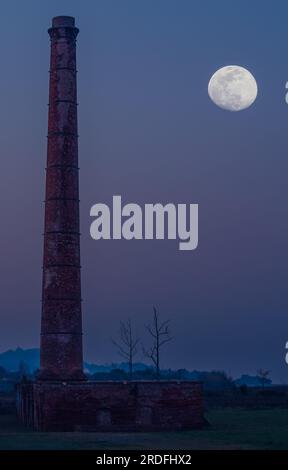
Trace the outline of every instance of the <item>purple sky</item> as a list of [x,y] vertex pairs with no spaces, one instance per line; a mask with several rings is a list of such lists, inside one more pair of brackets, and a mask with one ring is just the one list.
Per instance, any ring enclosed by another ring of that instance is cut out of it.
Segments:
[[[285,101],[285,84],[288,79],[287,51],[288,45],[287,2],[247,1],[163,1],[51,1],[46,3],[27,0],[7,3],[1,8],[0,75],[1,121],[0,148],[2,160],[0,179],[1,242],[0,247],[1,308],[0,351],[18,346],[34,347],[39,345],[44,186],[46,150],[49,52],[49,38],[47,32],[52,16],[63,14],[75,16],[80,32],[78,40],[79,149],[80,161],[84,346],[86,359],[100,363],[120,360],[109,339],[117,334],[119,320],[131,318],[144,342],[148,341],[143,326],[151,320],[153,304],[158,306],[163,319],[169,318],[175,340],[167,345],[162,366],[204,369],[224,369],[235,376],[245,372],[254,374],[258,368],[268,368],[278,382],[288,382],[288,368],[284,361],[288,327],[287,275],[288,107]],[[123,202],[148,203],[199,203],[199,246],[195,252],[180,252],[177,241],[93,241],[89,234],[91,206],[97,202],[111,203],[113,194],[122,194]],[[258,81],[259,95],[254,105],[246,111],[234,114],[218,109],[207,97],[207,84],[212,74],[220,67],[229,64],[242,65],[250,70]]]

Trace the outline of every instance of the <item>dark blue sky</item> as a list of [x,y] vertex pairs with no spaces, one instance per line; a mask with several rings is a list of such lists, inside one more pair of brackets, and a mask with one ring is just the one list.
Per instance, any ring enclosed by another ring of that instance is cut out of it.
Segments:
[[[288,219],[287,215],[288,177],[288,107],[285,101],[285,84],[288,79],[288,6],[286,1],[145,0],[57,1],[42,2],[26,0],[7,2],[1,6],[0,144],[1,160],[0,186],[1,240],[0,248],[1,308],[0,350],[16,346],[33,347],[39,344],[44,186],[46,150],[49,53],[48,29],[52,15],[74,15],[80,31],[78,39],[78,84],[81,184],[82,264],[84,339],[86,359],[100,363],[120,360],[109,339],[117,333],[119,320],[131,316],[144,343],[147,339],[143,327],[151,317],[153,304],[157,305],[164,319],[169,318],[175,339],[166,347],[162,366],[204,369],[224,369],[235,375],[245,372],[252,373],[261,367],[270,369],[276,381],[288,382],[284,346],[288,337],[287,260]],[[194,252],[180,252],[176,241],[94,241],[89,237],[90,209],[95,202],[111,203],[113,194],[121,194],[124,201],[142,204],[152,202],[199,203],[199,248]],[[236,114],[220,110],[207,97],[207,84],[212,75],[220,66],[236,64],[249,68],[258,82],[259,94],[254,106]]]

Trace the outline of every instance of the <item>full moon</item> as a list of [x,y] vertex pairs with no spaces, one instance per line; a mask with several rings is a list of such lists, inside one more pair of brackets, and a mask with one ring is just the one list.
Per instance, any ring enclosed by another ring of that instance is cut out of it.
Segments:
[[231,111],[240,111],[245,109],[252,105],[256,98],[258,90],[256,81],[252,74],[246,69],[240,66],[234,65],[226,66],[216,71],[211,78],[208,85],[208,94],[212,101],[218,106],[223,109]]

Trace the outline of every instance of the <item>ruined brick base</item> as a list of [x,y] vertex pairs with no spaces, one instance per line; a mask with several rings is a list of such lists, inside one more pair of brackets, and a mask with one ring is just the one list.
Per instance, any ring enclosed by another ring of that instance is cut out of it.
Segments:
[[22,422],[38,431],[142,431],[177,430],[201,428],[204,424],[202,386],[199,382],[177,381],[142,381],[124,382],[93,382],[73,383],[45,382],[23,383],[18,386],[17,401],[18,416]]

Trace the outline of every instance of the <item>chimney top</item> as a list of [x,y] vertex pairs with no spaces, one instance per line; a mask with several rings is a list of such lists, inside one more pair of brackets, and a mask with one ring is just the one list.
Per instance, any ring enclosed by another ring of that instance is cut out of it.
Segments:
[[53,28],[70,27],[74,28],[75,26],[75,18],[70,16],[57,16],[52,19],[52,26]]

